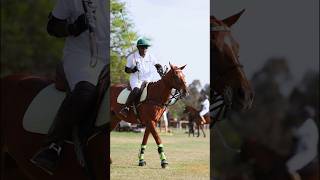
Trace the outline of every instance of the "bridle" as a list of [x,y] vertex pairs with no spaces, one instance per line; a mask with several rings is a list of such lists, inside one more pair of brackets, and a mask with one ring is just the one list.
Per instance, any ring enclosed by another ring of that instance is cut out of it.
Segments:
[[[229,85],[223,89],[223,92],[218,93],[218,92],[214,90],[213,92],[212,99],[210,107],[210,116],[215,120],[210,124],[210,128],[213,128],[216,122],[221,121],[225,115],[227,110],[231,109],[233,94],[232,89]],[[227,74],[231,71],[233,71],[243,67],[243,65],[239,63],[238,59],[239,58],[235,57],[238,62],[228,67],[221,72],[215,72],[216,76],[214,77],[213,82],[217,82],[218,81]],[[231,30],[230,28],[224,25],[218,25],[214,26],[215,23],[212,24],[214,25],[210,27],[211,31],[216,32],[230,32]],[[213,51],[218,51],[215,45]],[[235,54],[232,51],[233,55]]]
[[[229,72],[237,69],[240,68],[242,69],[244,66],[241,64],[239,62],[237,57],[234,58],[237,60],[237,63],[234,64],[226,68],[224,71],[217,73],[217,77],[216,75],[215,79],[218,79],[222,77]],[[223,25],[219,25],[217,26],[213,26],[211,27],[211,31],[216,32],[231,32],[231,29],[228,27]],[[217,48],[216,47],[212,47],[214,48],[213,51],[217,51]],[[234,55],[233,51],[232,54]]]
[[[183,98],[182,93],[181,94],[180,90],[173,88],[174,92],[172,91],[171,90],[170,97],[166,103],[163,105],[166,107],[174,105],[178,100]],[[178,76],[173,72],[173,79],[175,84],[179,84],[180,83],[179,80]],[[165,70],[162,76],[161,75],[159,76],[163,77],[168,73],[168,69],[165,65]]]

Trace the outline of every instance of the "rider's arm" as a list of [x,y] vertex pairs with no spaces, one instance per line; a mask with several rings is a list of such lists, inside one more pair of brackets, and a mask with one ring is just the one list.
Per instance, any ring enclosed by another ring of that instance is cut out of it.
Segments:
[[56,17],[51,13],[49,15],[49,20],[47,26],[47,32],[51,35],[57,37],[66,37],[71,35],[72,36],[77,36],[81,34],[83,32],[88,29],[88,24],[87,24],[85,15],[83,14],[78,17],[74,23],[69,24],[66,19],[60,19]]
[[49,18],[47,26],[47,32],[51,35],[57,37],[77,36],[81,34],[83,32],[88,29],[88,25],[84,14],[80,15],[73,23],[69,21],[73,16],[74,11],[76,11],[76,6],[75,8],[73,1],[57,0],[54,8],[50,14],[49,13]]
[[136,65],[134,68],[130,68],[126,66],[125,68],[125,72],[128,73],[136,73],[134,72],[138,71],[138,69]]
[[138,71],[138,69],[135,62],[134,58],[134,54],[131,54],[127,59],[127,63],[125,67],[125,72],[128,73],[136,73],[134,72]]
[[294,172],[302,168],[312,161],[316,156],[317,154],[318,135],[318,131],[317,126],[314,121],[315,120],[309,119],[307,119],[297,131],[298,144],[297,151],[287,162],[286,164],[289,172]]

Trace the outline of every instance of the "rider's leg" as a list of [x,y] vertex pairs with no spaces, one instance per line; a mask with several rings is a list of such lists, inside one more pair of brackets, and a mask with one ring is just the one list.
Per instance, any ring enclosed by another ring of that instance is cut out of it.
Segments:
[[140,89],[137,87],[135,87],[130,93],[126,102],[125,107],[121,109],[120,114],[124,116],[125,117],[127,117],[129,112],[129,107],[135,102],[138,97],[140,93]]
[[93,110],[93,108],[96,102],[97,95],[97,91],[96,86],[86,81],[81,81],[76,84],[74,89],[71,93],[67,95],[62,104],[56,116],[53,124],[48,133],[45,147],[40,150],[31,160],[35,164],[50,173],[56,168],[64,140],[69,136],[70,136],[73,126],[89,118]]

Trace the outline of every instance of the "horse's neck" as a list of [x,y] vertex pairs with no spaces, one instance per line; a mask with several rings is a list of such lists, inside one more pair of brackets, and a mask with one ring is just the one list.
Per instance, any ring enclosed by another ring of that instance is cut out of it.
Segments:
[[162,79],[149,85],[150,91],[150,96],[147,98],[150,100],[158,102],[159,104],[163,104],[167,102],[170,96],[172,87],[169,87],[169,83],[167,81],[167,77],[163,77]]

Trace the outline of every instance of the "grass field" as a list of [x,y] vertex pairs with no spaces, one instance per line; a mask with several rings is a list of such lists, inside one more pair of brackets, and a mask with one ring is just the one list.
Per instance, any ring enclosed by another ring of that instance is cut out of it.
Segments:
[[171,135],[165,134],[160,134],[164,145],[164,149],[169,163],[169,167],[165,169],[161,168],[159,156],[157,150],[157,146],[151,134],[150,134],[145,154],[145,158],[147,165],[143,167],[138,167],[138,154],[141,142],[143,137],[143,133],[123,132],[111,132],[111,157],[113,162],[111,165],[111,173],[110,175],[112,180],[123,180],[128,179],[133,180],[150,179],[154,180],[161,179],[185,180],[204,179],[209,179],[209,163],[210,157],[209,146],[209,138],[210,136],[208,131],[206,131],[207,137],[203,138],[201,135],[199,138],[195,137],[188,137],[188,135],[184,133],[184,130],[174,130]]

